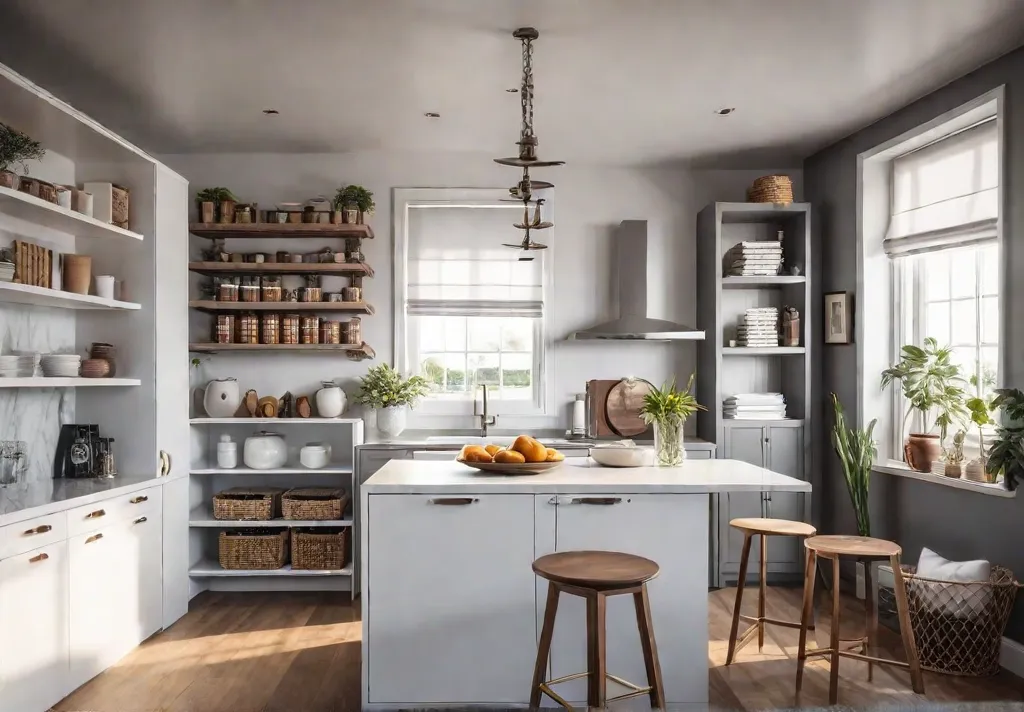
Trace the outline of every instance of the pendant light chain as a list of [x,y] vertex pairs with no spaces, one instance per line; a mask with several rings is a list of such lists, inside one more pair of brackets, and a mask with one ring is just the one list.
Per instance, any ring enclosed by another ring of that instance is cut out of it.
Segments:
[[523,38],[522,43],[522,79],[521,94],[522,116],[521,139],[527,139],[533,137],[533,93],[534,89],[532,67],[533,46],[531,38]]

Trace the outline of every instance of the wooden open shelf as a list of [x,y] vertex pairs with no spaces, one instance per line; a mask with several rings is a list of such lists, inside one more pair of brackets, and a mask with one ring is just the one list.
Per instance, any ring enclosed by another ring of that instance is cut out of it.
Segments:
[[290,263],[267,262],[261,263],[216,262],[189,262],[189,271],[205,275],[234,274],[306,274],[352,276],[362,275],[372,277],[374,273],[370,265],[363,263]]
[[188,307],[214,313],[223,312],[269,311],[288,313],[293,312],[358,312],[372,315],[376,312],[373,306],[365,302],[233,302],[209,300],[191,300]]
[[309,353],[344,353],[352,360],[371,359],[375,357],[375,352],[369,345],[364,342],[358,345],[346,344],[249,344],[231,343],[227,344],[213,343],[189,343],[190,352],[205,353],[237,353],[260,352]]
[[229,223],[225,224],[215,223],[191,223],[189,227],[191,233],[201,238],[214,239],[239,238],[330,238],[353,239],[371,239],[375,236],[369,225],[349,224],[289,223]]

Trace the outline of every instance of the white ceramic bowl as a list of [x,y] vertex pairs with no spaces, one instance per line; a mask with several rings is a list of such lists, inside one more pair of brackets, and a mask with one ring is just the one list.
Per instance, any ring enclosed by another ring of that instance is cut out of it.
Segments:
[[631,441],[620,441],[620,442],[597,445],[590,449],[590,455],[598,464],[608,467],[637,467],[652,466],[654,462],[654,448],[637,446]]

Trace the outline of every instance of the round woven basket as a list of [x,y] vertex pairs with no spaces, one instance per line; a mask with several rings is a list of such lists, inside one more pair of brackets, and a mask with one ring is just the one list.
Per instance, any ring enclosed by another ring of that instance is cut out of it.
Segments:
[[992,566],[989,581],[969,582],[941,581],[917,576],[915,567],[903,566],[910,617],[921,665],[925,669],[942,673],[967,676],[986,676],[998,673],[1001,641],[1020,584],[1015,580],[1011,571],[999,566]]
[[792,182],[789,176],[781,175],[770,175],[757,178],[748,191],[748,201],[758,203],[771,203],[788,205],[794,201]]

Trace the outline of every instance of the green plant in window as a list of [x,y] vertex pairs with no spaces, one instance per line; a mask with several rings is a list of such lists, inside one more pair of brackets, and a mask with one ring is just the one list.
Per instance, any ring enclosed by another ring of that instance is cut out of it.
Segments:
[[[940,432],[940,441],[944,441],[950,426],[955,424],[965,426],[970,418],[965,402],[965,382],[959,365],[952,361],[952,351],[949,346],[939,347],[935,338],[925,337],[923,347],[905,344],[901,350],[901,361],[882,372],[880,388],[884,389],[899,380],[903,395],[909,403],[900,432],[901,438],[906,435],[907,424],[912,413],[916,410],[922,413],[927,428],[938,427]],[[934,416],[933,426],[928,426],[928,420]]]
[[1017,389],[996,389],[996,395],[991,404],[994,409],[1002,409],[1003,425],[997,429],[996,436],[989,452],[986,466],[988,473],[994,475],[1003,474],[1005,489],[1014,490],[1024,474],[1024,409],[1024,393]]
[[840,460],[855,514],[858,536],[870,536],[869,489],[871,470],[878,450],[873,439],[873,430],[877,421],[872,419],[865,431],[847,427],[843,410],[836,394],[832,392],[831,397],[835,418],[832,434],[833,447]]

